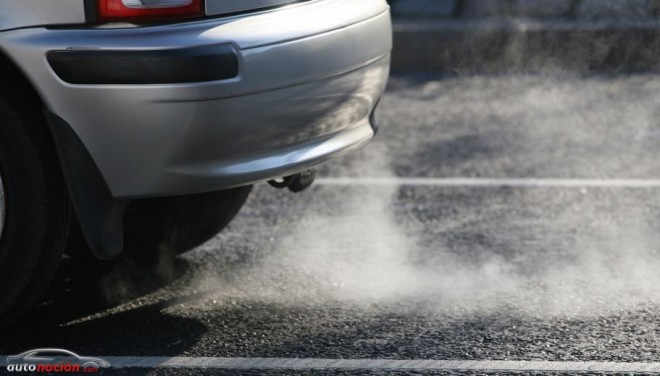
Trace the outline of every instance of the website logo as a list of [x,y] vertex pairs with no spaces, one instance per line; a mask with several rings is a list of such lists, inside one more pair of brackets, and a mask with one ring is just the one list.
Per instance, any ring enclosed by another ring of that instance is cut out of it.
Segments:
[[33,349],[17,355],[7,357],[6,364],[7,372],[61,373],[93,373],[97,372],[102,368],[107,368],[111,365],[106,361],[101,358],[81,356],[68,350],[53,348],[45,348],[41,349]]

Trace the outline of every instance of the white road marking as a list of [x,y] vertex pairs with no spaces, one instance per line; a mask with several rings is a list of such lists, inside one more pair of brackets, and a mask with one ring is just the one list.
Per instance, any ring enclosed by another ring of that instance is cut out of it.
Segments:
[[[112,368],[172,368],[242,370],[332,370],[355,371],[466,371],[489,372],[566,372],[570,373],[583,372],[608,373],[660,373],[660,363],[650,363],[636,362],[632,363],[610,362],[514,361],[481,360],[477,361],[461,360],[432,360],[346,359],[288,358],[231,358],[209,357],[127,357],[101,356],[100,358],[109,362]],[[6,356],[0,356],[0,366],[6,367]]]
[[511,187],[566,188],[660,188],[660,179],[565,179],[543,178],[416,178],[394,177],[340,177],[336,178],[319,178],[314,183],[320,185],[353,185],[376,186],[427,186],[450,187]]

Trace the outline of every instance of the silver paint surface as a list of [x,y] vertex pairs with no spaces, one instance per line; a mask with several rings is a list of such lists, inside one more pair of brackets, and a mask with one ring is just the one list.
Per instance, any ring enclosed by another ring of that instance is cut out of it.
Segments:
[[205,10],[207,15],[216,15],[241,12],[257,9],[265,8],[297,2],[301,0],[243,0],[239,1],[233,0],[206,0],[205,5]]
[[[294,173],[364,144],[373,136],[368,118],[383,91],[389,75],[389,56],[392,45],[389,8],[384,0],[318,0],[267,12],[159,26],[118,29],[56,29],[34,28],[0,33],[0,45],[20,65],[41,95],[48,108],[69,123],[87,148],[115,197],[122,198],[186,194],[215,190],[252,183]],[[44,57],[48,51],[72,48],[153,50],[211,45],[231,43],[239,53],[240,73],[235,79],[202,83],[162,85],[70,85],[57,78]]]
[[45,25],[80,24],[85,23],[85,16],[83,0],[0,0],[0,30],[4,30]]

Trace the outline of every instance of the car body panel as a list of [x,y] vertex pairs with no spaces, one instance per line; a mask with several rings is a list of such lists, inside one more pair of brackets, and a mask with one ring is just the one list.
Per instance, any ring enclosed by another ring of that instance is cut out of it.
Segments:
[[[87,20],[86,16],[84,0],[0,0],[0,6],[2,10],[0,14],[0,31],[5,30],[28,27],[85,24]],[[294,3],[302,1],[315,1],[313,0],[206,0],[204,4],[205,15],[214,16],[265,9]]]
[[[315,0],[253,14],[147,27],[111,29],[58,29],[31,28],[0,33],[0,46],[24,71],[42,97],[48,109],[69,124],[87,149],[115,198],[122,199],[199,193],[244,185],[293,173],[364,144],[374,135],[369,120],[387,81],[392,43],[389,8],[384,0]],[[70,49],[97,50],[163,50],[230,43],[237,52],[240,66],[238,78],[196,83],[141,85],[74,85],[59,79],[44,57],[49,51]]]
[[86,22],[85,13],[84,0],[0,0],[0,30],[4,30],[28,27],[51,25],[81,24]]
[[233,0],[205,0],[205,13],[208,15],[217,15],[235,13],[248,11],[250,10],[266,8],[288,4],[297,2],[301,0],[243,0],[239,1]]

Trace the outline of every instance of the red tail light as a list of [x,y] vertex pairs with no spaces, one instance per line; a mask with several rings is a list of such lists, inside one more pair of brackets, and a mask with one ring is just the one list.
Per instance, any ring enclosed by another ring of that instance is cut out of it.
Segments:
[[202,0],[98,0],[97,4],[98,16],[99,21],[103,22],[116,21],[155,21],[167,19],[198,17],[203,15]]

